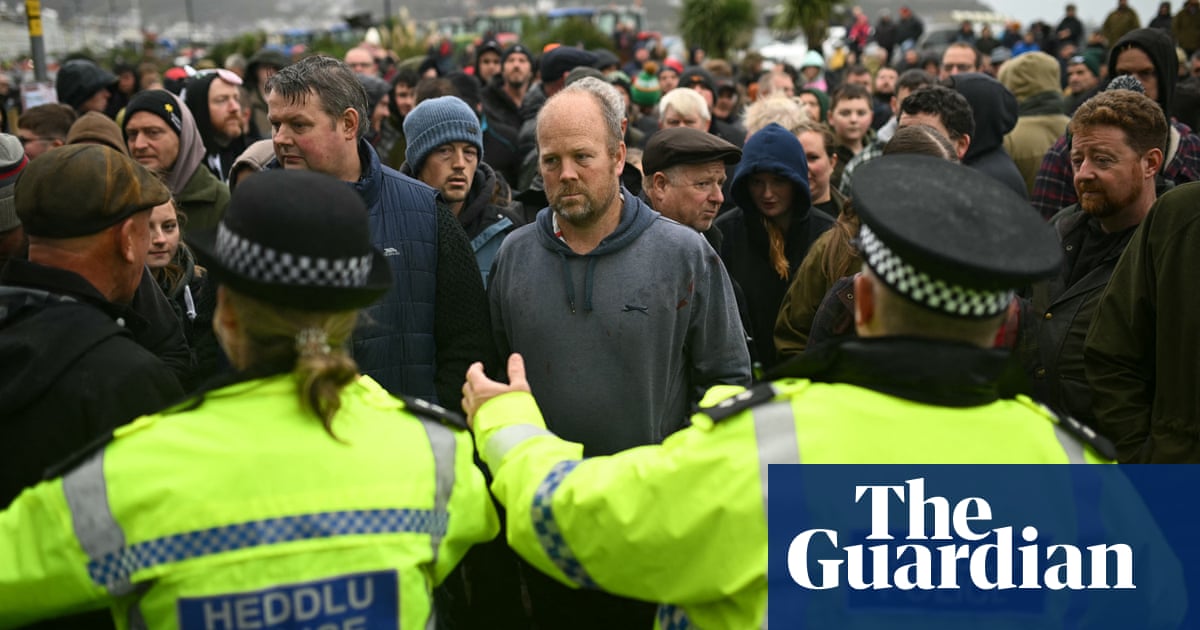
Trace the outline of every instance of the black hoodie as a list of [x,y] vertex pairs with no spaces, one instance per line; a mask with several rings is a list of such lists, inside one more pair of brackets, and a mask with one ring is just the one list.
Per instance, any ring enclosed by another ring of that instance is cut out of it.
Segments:
[[963,164],[990,176],[1011,188],[1023,198],[1028,198],[1028,190],[1023,177],[1013,161],[1005,151],[1003,145],[1004,138],[1016,125],[1019,112],[1019,107],[1015,96],[996,79],[981,73],[964,73],[952,77],[952,87],[964,97],[971,106],[975,127],[968,149],[962,160]]
[[204,164],[221,182],[228,182],[230,172],[233,164],[249,145],[257,141],[258,137],[245,134],[236,137],[224,144],[213,125],[208,104],[208,94],[212,82],[218,78],[218,74],[206,74],[192,79],[186,87],[184,101],[193,116],[205,148],[206,154]]
[[1178,72],[1178,59],[1175,52],[1175,47],[1169,35],[1158,29],[1152,28],[1139,28],[1124,35],[1110,51],[1108,65],[1108,77],[1113,78],[1119,76],[1116,70],[1117,60],[1121,52],[1131,47],[1135,47],[1145,52],[1154,65],[1158,87],[1157,100],[1169,121],[1172,116],[1171,104],[1174,97]]

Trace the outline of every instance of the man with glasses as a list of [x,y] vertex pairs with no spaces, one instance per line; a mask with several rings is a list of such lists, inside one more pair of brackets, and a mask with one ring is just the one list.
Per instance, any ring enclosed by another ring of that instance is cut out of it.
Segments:
[[227,183],[232,165],[245,149],[259,138],[246,133],[245,123],[240,97],[242,79],[231,71],[220,69],[199,74],[190,80],[184,92],[184,102],[193,115],[206,151],[204,165],[220,180]]
[[[1110,51],[1108,63],[1108,77],[1130,75],[1141,85],[1146,96],[1156,102],[1163,110],[1171,127],[1161,178],[1176,185],[1200,180],[1200,138],[1186,125],[1176,120],[1174,107],[1178,80],[1178,59],[1175,52],[1175,45],[1168,34],[1153,28],[1141,28],[1128,33]],[[1047,153],[1039,169],[1031,202],[1048,219],[1063,208],[1076,202],[1077,196],[1073,184],[1073,172],[1070,161],[1070,138],[1064,133]]]
[[32,108],[23,113],[18,120],[17,137],[24,148],[26,157],[32,160],[53,148],[64,145],[70,128],[77,117],[75,110],[69,106],[58,103],[51,103]]

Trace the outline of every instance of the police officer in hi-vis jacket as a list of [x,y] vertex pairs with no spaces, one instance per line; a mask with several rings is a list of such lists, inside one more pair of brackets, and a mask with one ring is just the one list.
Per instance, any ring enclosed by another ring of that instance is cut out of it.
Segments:
[[495,537],[498,521],[481,472],[473,465],[471,439],[458,416],[422,401],[395,397],[358,370],[345,349],[360,309],[376,301],[391,285],[388,262],[369,242],[367,209],[352,188],[323,174],[273,170],[243,181],[218,227],[186,238],[220,286],[214,328],[238,378],[167,410],[117,429],[108,443],[62,468],[62,475],[26,490],[0,515],[0,628],[110,605],[118,628],[384,627],[433,628],[432,588],[443,580],[472,545]]

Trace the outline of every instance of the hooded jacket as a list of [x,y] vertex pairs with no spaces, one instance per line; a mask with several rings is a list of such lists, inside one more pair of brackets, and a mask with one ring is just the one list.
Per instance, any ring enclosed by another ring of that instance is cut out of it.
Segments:
[[750,380],[750,364],[731,284],[717,256],[699,233],[658,214],[625,190],[619,226],[594,250],[580,256],[555,234],[552,209],[542,209],[535,222],[513,231],[502,244],[488,286],[496,342],[502,357],[513,351],[524,354],[531,385],[551,429],[565,439],[583,444],[586,456],[609,454],[640,445],[657,443],[686,424],[689,410],[707,388],[717,384],[747,384]]
[[1017,167],[1025,181],[1027,191],[1032,194],[1038,169],[1046,152],[1065,131],[1071,119],[1064,113],[1065,106],[1060,89],[1060,71],[1059,62],[1051,56],[1041,52],[1033,52],[1013,59],[1001,67],[998,79],[1018,99],[1019,115],[1014,129],[1004,137],[1004,148]]
[[[462,208],[457,217],[470,242],[486,288],[492,264],[504,238],[517,227],[525,223],[512,199],[511,188],[486,162],[479,162],[472,184]],[[401,173],[415,178],[407,161],[400,169]]]
[[102,89],[109,89],[117,83],[117,77],[90,60],[84,59],[74,59],[63,64],[55,77],[55,85],[58,101],[68,105],[78,111],[79,107]]
[[226,144],[222,144],[221,140],[212,123],[208,101],[208,95],[212,82],[218,78],[218,74],[207,74],[194,79],[185,90],[185,102],[192,114],[205,151],[204,165],[223,182],[228,182],[230,172],[234,163],[246,148],[257,139],[246,134],[242,134],[229,140]]
[[1029,196],[1024,179],[1012,159],[1004,150],[1004,137],[1016,126],[1019,108],[1016,97],[998,81],[983,73],[964,73],[952,77],[954,89],[964,96],[972,108],[975,127],[968,149],[962,160],[963,164],[986,174],[1006,185],[1024,198]]
[[[174,198],[178,210],[187,215],[189,230],[206,229],[217,226],[230,200],[229,189],[203,165],[205,154],[204,144],[191,111],[176,95],[163,91],[173,100],[180,113],[181,129],[179,136],[179,147],[176,161],[165,175],[164,179]],[[125,126],[130,121],[127,116]]]
[[[1173,119],[1171,106],[1175,96],[1178,66],[1178,59],[1169,36],[1157,29],[1141,28],[1130,32],[1120,39],[1109,56],[1108,71],[1110,77],[1115,77],[1117,61],[1120,52],[1129,47],[1136,47],[1146,53],[1154,65],[1158,88],[1157,101],[1171,124],[1169,144],[1166,148],[1161,176],[1175,185],[1200,180],[1200,139],[1190,128]],[[1046,154],[1038,171],[1031,203],[1048,219],[1078,200],[1073,183],[1073,171],[1070,161],[1070,138],[1064,133]]]
[[[715,225],[723,234],[720,254],[732,278],[744,291],[752,327],[750,331],[758,358],[767,369],[777,362],[773,338],[776,318],[790,282],[814,241],[834,224],[833,216],[811,207],[807,165],[803,147],[794,135],[775,122],[749,137],[731,185],[732,196],[738,207],[720,216]],[[780,278],[771,261],[769,239],[763,216],[749,191],[751,175],[764,172],[779,175],[791,181],[793,186],[791,217],[785,236],[784,249],[789,271],[788,278]]]
[[136,342],[133,335],[150,324],[128,307],[108,302],[87,280],[71,272],[14,258],[0,277],[0,404],[0,429],[5,447],[0,451],[0,504],[7,505],[24,488],[42,480],[44,471],[135,417],[162,409],[184,394],[177,380],[165,364]]

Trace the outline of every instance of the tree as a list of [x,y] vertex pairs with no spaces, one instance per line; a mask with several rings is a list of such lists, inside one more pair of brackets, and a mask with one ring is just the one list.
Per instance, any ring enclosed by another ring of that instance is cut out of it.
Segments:
[[539,16],[535,18],[523,18],[522,23],[522,42],[532,50],[540,50],[548,43],[557,42],[567,46],[581,46],[589,50],[604,48],[612,50],[613,44],[611,36],[602,32],[589,20],[579,17],[570,17],[553,26],[545,16]]
[[779,30],[788,31],[799,29],[803,32],[810,48],[820,49],[820,45],[825,39],[831,16],[837,6],[841,4],[842,0],[783,0],[782,5],[782,10],[775,20],[774,27]]
[[[756,23],[756,11],[752,0],[684,0],[680,13],[679,32],[690,46],[702,48],[710,58],[728,58],[729,53],[746,42]],[[791,0],[796,3],[808,0]]]

